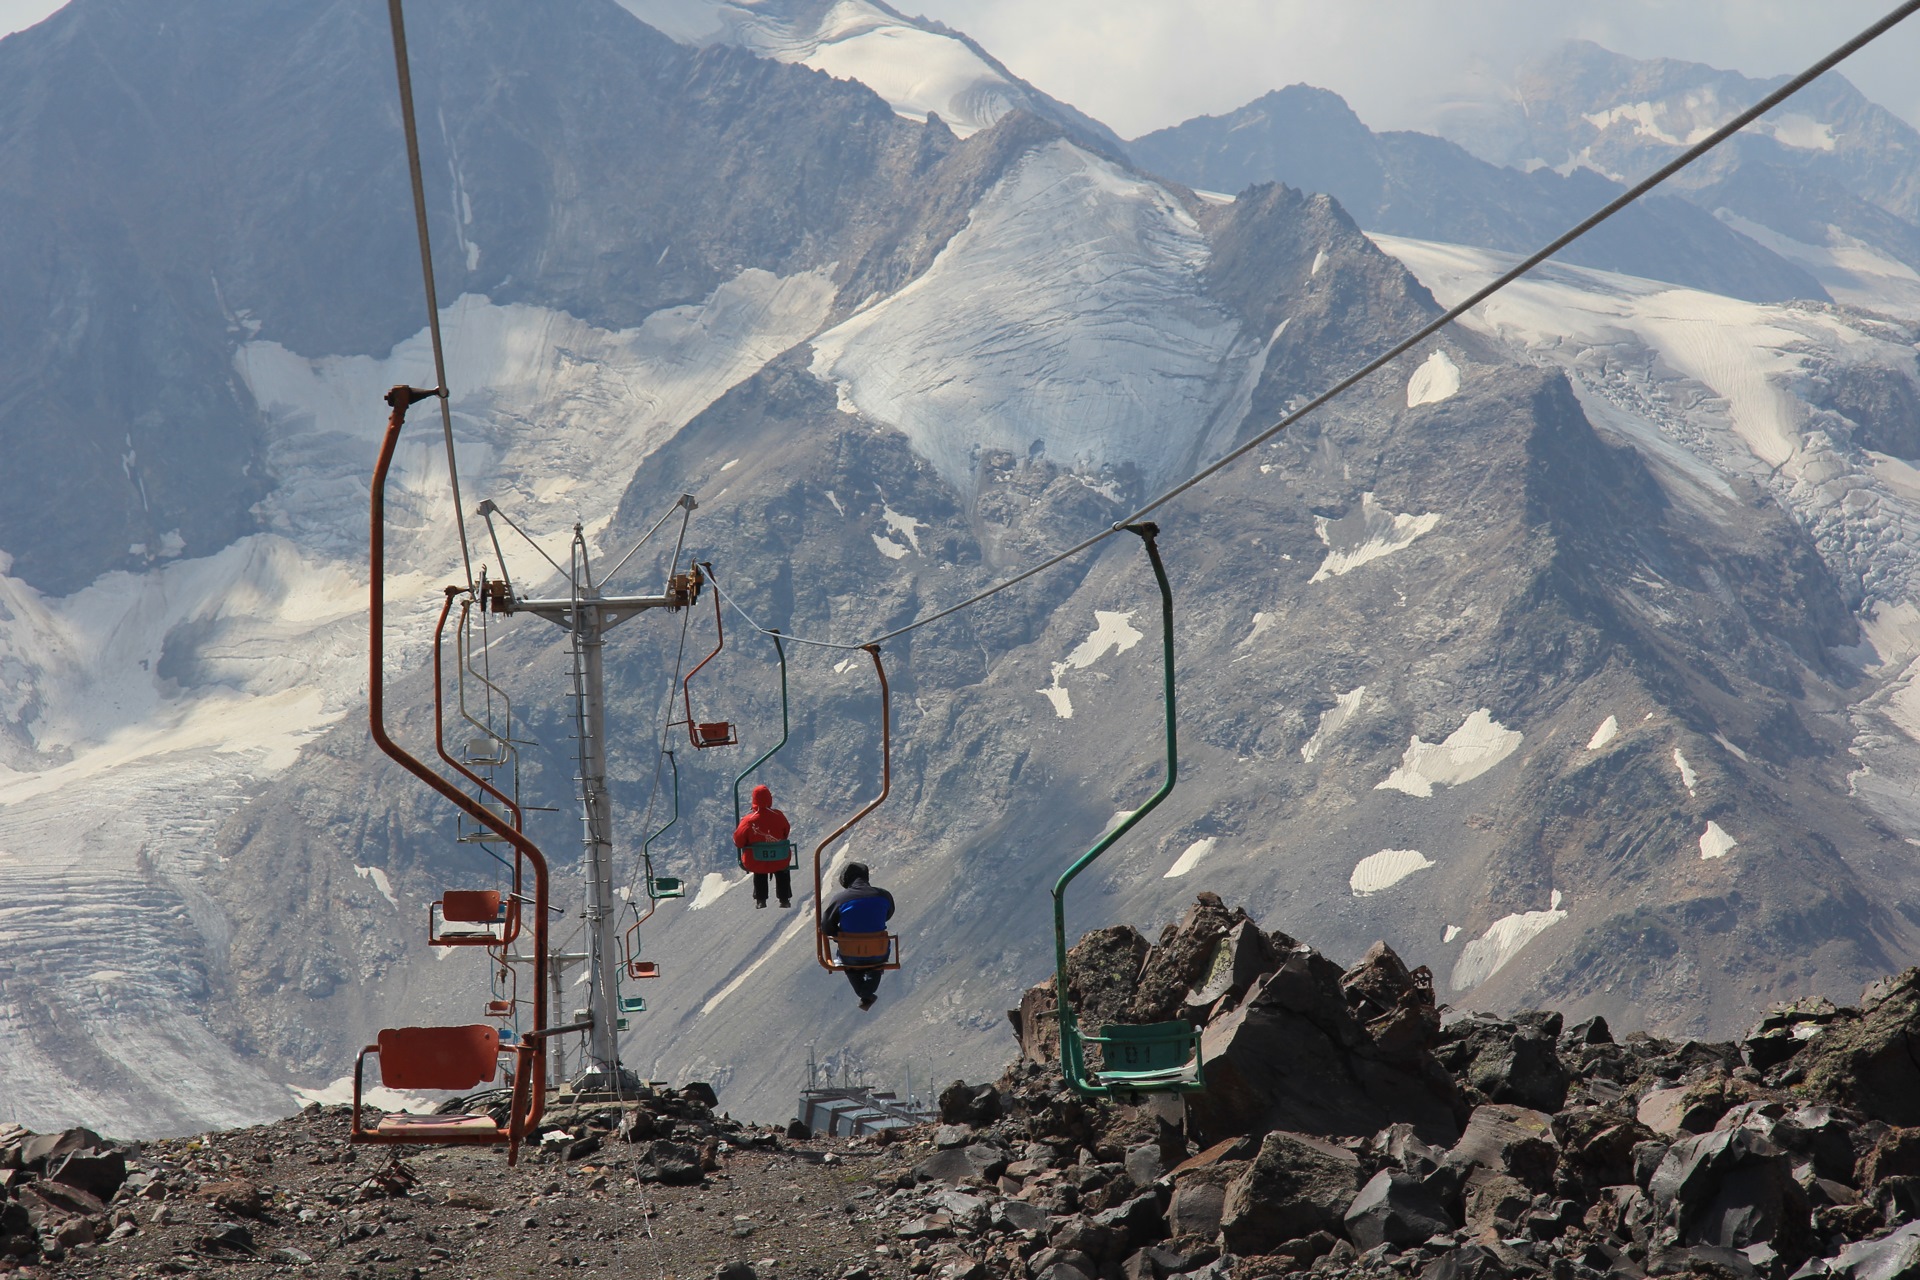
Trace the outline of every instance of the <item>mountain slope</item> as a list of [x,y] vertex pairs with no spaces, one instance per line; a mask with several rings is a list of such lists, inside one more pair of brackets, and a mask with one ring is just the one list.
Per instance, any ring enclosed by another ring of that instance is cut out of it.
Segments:
[[[1334,93],[1300,84],[1270,93],[1225,116],[1196,118],[1133,140],[1128,151],[1140,165],[1198,188],[1229,192],[1270,180],[1333,195],[1368,230],[1525,253],[1552,239],[1619,194],[1622,185],[1582,167],[1562,172],[1539,166],[1525,173],[1480,160],[1455,143],[1413,132],[1372,133]],[[1666,280],[1760,302],[1828,296],[1812,274],[1673,196],[1653,194],[1560,254],[1565,261]]]
[[[1823,77],[1673,182],[1672,190],[1814,274],[1837,299],[1914,318],[1920,315],[1920,132],[1867,99],[1840,74]],[[1583,167],[1627,181],[1651,171],[1686,144],[1781,82],[1671,59],[1634,60],[1578,40],[1517,73],[1509,96],[1473,108],[1461,140],[1503,164]]]

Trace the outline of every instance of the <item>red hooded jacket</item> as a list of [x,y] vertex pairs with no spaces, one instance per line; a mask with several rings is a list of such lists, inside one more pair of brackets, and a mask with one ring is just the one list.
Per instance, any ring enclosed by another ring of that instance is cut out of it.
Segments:
[[770,787],[756,784],[751,794],[752,808],[736,827],[733,840],[737,848],[743,849],[752,844],[787,840],[790,834],[790,824],[784,813],[774,807]]

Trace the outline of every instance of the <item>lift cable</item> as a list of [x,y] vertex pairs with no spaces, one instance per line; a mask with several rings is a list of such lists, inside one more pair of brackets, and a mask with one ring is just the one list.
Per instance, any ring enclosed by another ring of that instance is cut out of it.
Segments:
[[[856,650],[886,642],[960,612],[1091,549],[1232,464],[1442,330],[1711,151],[1920,9],[1920,0],[1905,0],[1890,12],[1737,115],[1592,214],[1344,378],[1193,475],[1155,496],[1133,513],[1064,550],[958,602],[858,644],[811,639],[782,630],[782,640],[828,648]],[[723,591],[723,595],[750,627],[768,633]]]
[[456,522],[468,591],[473,590],[474,578],[460,492],[436,285],[432,261],[420,152],[401,0],[389,0],[389,12],[398,86],[424,286],[435,379],[435,394],[438,399]]

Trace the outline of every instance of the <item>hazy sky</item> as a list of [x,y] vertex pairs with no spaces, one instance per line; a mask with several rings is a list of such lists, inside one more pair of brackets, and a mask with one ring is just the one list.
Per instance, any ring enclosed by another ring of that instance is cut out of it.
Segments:
[[[1226,112],[1273,88],[1303,81],[1338,91],[1375,128],[1422,127],[1436,101],[1504,81],[1512,66],[1568,38],[1585,37],[1628,55],[1678,57],[1765,76],[1795,71],[1890,8],[1893,0],[893,0],[896,8],[937,18],[973,35],[1016,73],[1131,137],[1197,114]],[[1841,68],[1869,96],[1920,127],[1920,17],[1915,17]],[[0,0],[0,33],[30,25],[60,6],[58,0]]]
[[[1302,81],[1339,92],[1375,128],[1421,128],[1434,103],[1480,85],[1502,85],[1513,66],[1570,38],[1586,38],[1633,57],[1680,57],[1764,77],[1797,71],[1892,8],[1894,0],[893,0],[895,7],[939,19],[972,35],[1019,75],[1131,137],[1191,116],[1226,112],[1274,88]],[[1840,68],[1867,95],[1920,127],[1920,17],[1916,15]]]

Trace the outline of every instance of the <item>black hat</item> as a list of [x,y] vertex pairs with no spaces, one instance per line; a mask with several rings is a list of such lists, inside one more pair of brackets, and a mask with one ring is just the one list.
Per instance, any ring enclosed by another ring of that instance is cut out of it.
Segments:
[[840,878],[840,882],[843,888],[851,888],[857,883],[865,883],[869,881],[870,875],[870,870],[864,863],[856,862],[850,862],[843,870]]

